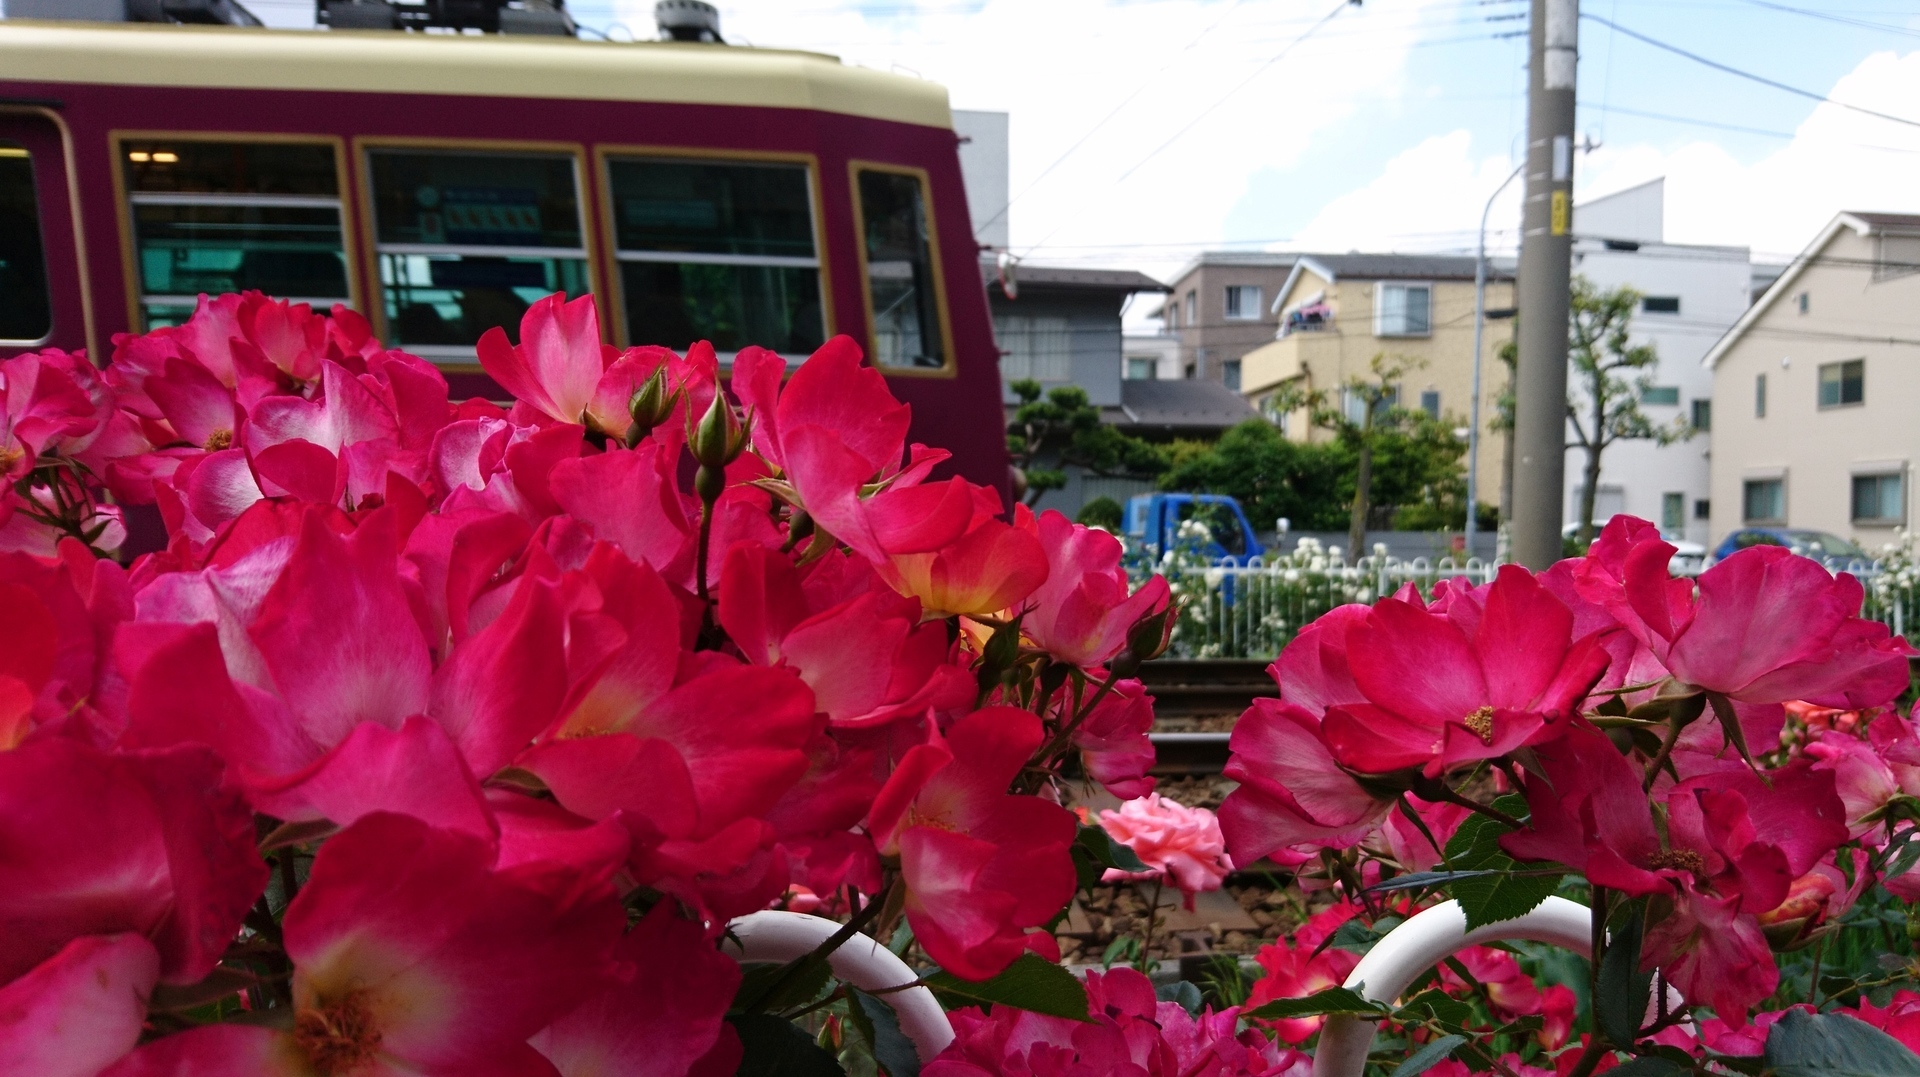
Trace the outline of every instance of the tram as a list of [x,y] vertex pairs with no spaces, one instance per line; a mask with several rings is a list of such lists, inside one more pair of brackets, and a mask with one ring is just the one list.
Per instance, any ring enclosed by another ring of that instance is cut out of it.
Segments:
[[515,328],[529,302],[552,291],[596,295],[609,344],[712,342],[724,359],[748,343],[771,348],[797,363],[832,334],[851,334],[913,412],[913,438],[953,452],[952,471],[998,489],[1008,482],[997,356],[944,87],[804,52],[680,42],[601,42],[555,37],[0,20],[0,357],[48,346],[110,356],[113,336],[185,320],[200,294],[253,289],[323,307],[342,302],[368,314],[383,341],[441,364],[457,397],[498,393],[475,363],[474,343],[488,326]]

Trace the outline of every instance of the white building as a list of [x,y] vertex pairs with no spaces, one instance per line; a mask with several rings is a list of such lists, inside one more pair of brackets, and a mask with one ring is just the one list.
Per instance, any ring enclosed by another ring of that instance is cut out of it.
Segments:
[[1914,525],[1911,490],[1914,460],[1920,459],[1920,380],[1914,363],[1920,356],[1920,214],[1849,212],[1838,214],[1705,357],[1720,406],[1713,445],[1715,536],[1734,534],[1739,545],[1766,540],[1758,528],[1788,528],[1827,532],[1851,540],[1871,554]]
[[[1641,398],[1642,411],[1658,426],[1690,425],[1698,433],[1665,447],[1652,440],[1621,440],[1604,452],[1594,516],[1598,523],[1622,512],[1657,522],[1665,535],[1710,545],[1720,536],[1711,529],[1713,513],[1708,430],[1712,427],[1713,375],[1700,360],[1749,307],[1754,276],[1747,248],[1669,244],[1663,241],[1663,180],[1656,180],[1576,207],[1574,271],[1603,289],[1630,286],[1644,297],[1631,325],[1631,341],[1654,345],[1659,358]],[[1582,496],[1585,450],[1574,446],[1567,451],[1565,521],[1577,522]],[[1577,378],[1570,378],[1570,392],[1580,398]]]

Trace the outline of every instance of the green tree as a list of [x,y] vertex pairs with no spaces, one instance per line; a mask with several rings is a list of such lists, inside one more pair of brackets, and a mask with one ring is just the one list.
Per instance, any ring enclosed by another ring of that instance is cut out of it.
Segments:
[[1425,361],[1380,353],[1370,360],[1371,376],[1350,376],[1337,394],[1322,389],[1306,392],[1290,389],[1282,392],[1276,408],[1283,414],[1306,407],[1313,425],[1333,433],[1338,442],[1351,450],[1355,463],[1353,491],[1348,516],[1348,553],[1356,559],[1363,554],[1371,504],[1375,458],[1385,440],[1395,433],[1402,433],[1415,422],[1414,413],[1398,406],[1399,382],[1407,372],[1425,366]]
[[1026,378],[1009,386],[1020,401],[1008,432],[1008,448],[1013,463],[1024,480],[1024,499],[1031,506],[1048,490],[1062,488],[1066,483],[1066,466],[1079,466],[1097,475],[1153,478],[1166,470],[1167,461],[1164,449],[1103,422],[1098,409],[1090,404],[1086,392],[1077,386],[1060,386],[1044,392],[1039,382]]
[[1606,449],[1621,440],[1649,439],[1665,445],[1689,436],[1692,430],[1682,420],[1669,427],[1659,426],[1641,410],[1641,395],[1649,385],[1658,357],[1652,344],[1632,344],[1629,339],[1630,319],[1642,296],[1628,286],[1604,291],[1582,277],[1574,277],[1572,285],[1569,343],[1570,382],[1567,409],[1574,446],[1583,449],[1585,456],[1577,548],[1584,551],[1593,539],[1594,513],[1603,455]]
[[1214,444],[1192,452],[1198,443],[1185,443],[1180,461],[1161,477],[1160,486],[1165,490],[1222,494],[1236,498],[1256,527],[1270,526],[1280,517],[1288,518],[1295,527],[1307,530],[1329,530],[1340,526],[1342,494],[1352,464],[1343,448],[1331,443],[1311,444],[1291,441],[1264,419],[1250,419],[1226,431]]

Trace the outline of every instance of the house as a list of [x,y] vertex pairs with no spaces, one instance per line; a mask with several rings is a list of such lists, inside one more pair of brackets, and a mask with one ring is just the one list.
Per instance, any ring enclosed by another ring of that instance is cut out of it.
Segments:
[[[1747,248],[1672,244],[1663,241],[1664,182],[1658,179],[1575,207],[1573,272],[1606,289],[1629,286],[1643,295],[1630,323],[1630,342],[1654,346],[1659,362],[1636,380],[1640,411],[1658,427],[1693,433],[1666,446],[1649,439],[1619,440],[1604,450],[1593,519],[1602,523],[1621,512],[1657,522],[1667,537],[1709,544],[1711,505],[1708,432],[1713,424],[1714,378],[1699,360],[1748,308],[1755,274]],[[1577,523],[1584,492],[1585,450],[1577,448],[1570,428],[1564,522]],[[1586,398],[1570,373],[1570,396],[1578,407]]]
[[1871,552],[1896,538],[1896,528],[1912,527],[1913,463],[1920,455],[1920,372],[1920,215],[1843,211],[1814,239],[1702,359],[1713,383],[1711,526],[1716,539],[1749,525],[1780,525],[1824,531],[1850,538]]
[[1123,380],[1172,380],[1182,378],[1179,341],[1172,335],[1163,333],[1129,334],[1123,337]]
[[[1019,401],[1010,386],[1015,382],[1032,378],[1045,390],[1072,384],[1084,391],[1105,422],[1150,436],[1193,436],[1193,407],[1146,406],[1139,387],[1161,383],[1126,381],[1121,312],[1130,298],[1141,293],[1163,293],[1167,286],[1137,271],[1008,264],[983,259],[981,265],[999,347],[1003,395],[1010,423]],[[1104,495],[1119,500],[1151,487],[1147,480],[1086,474],[1076,467],[1068,467],[1066,487],[1046,493],[1036,505],[1075,515],[1085,502]],[[1142,410],[1128,411],[1129,399],[1145,409],[1146,423],[1139,422]],[[1218,392],[1237,404],[1235,394],[1215,385]],[[1244,407],[1235,422],[1252,414]]]
[[1173,279],[1171,292],[1158,314],[1165,333],[1178,341],[1177,377],[1217,382],[1238,392],[1244,387],[1242,356],[1271,340],[1278,323],[1271,307],[1272,299],[1291,274],[1297,255],[1263,252],[1205,252],[1192,261]]
[[[1334,435],[1312,425],[1305,410],[1282,411],[1279,402],[1284,390],[1339,392],[1350,377],[1370,378],[1370,362],[1379,354],[1425,360],[1425,365],[1408,373],[1397,391],[1400,404],[1458,422],[1464,439],[1472,392],[1476,259],[1457,255],[1351,254],[1300,254],[1269,302],[1273,339],[1242,356],[1242,393],[1292,439],[1318,442]],[[1500,346],[1511,338],[1512,321],[1497,316],[1486,321],[1483,349],[1481,432],[1478,469],[1482,503],[1492,503],[1501,484],[1505,439],[1492,429],[1508,374],[1498,358]],[[1489,265],[1485,308],[1500,315],[1514,307],[1513,276],[1509,263]]]

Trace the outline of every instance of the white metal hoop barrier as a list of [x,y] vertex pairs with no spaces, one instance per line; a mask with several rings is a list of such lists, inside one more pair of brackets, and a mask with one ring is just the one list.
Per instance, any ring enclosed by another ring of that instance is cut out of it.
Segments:
[[[919,977],[904,961],[866,934],[856,934],[828,957],[832,974],[844,982],[875,995],[894,1009],[902,1034],[914,1044],[922,1064],[930,1062],[956,1038],[948,1018],[931,991],[924,987],[890,990],[916,981]],[[788,962],[812,952],[842,927],[837,922],[808,914],[780,911],[763,911],[736,918],[729,923],[731,934],[739,943],[736,959],[742,962]]]
[[[1467,931],[1464,912],[1451,900],[1423,911],[1387,933],[1359,962],[1343,985],[1372,1001],[1393,1002],[1423,973],[1464,948],[1489,942],[1523,940],[1558,946],[1583,955],[1591,951],[1591,923],[1589,907],[1553,896],[1526,915]],[[767,910],[733,920],[730,929],[740,943],[739,961],[786,962],[811,952],[841,927],[838,923],[806,914]],[[857,934],[829,958],[835,976],[865,991],[879,991],[914,982],[917,974],[898,957],[867,935]],[[1373,1022],[1349,1015],[1332,1015],[1322,1029],[1313,1061],[1313,1077],[1361,1077],[1377,1030]],[[955,1038],[947,1016],[925,986],[878,995],[895,1009],[902,1032],[914,1044],[923,1063],[935,1058]],[[1670,1007],[1683,1005],[1679,995],[1669,985],[1666,989]]]

